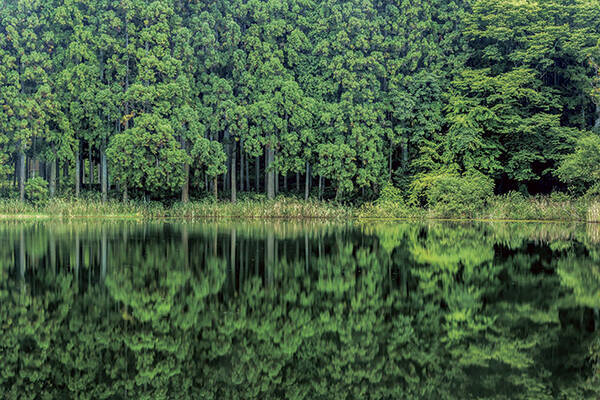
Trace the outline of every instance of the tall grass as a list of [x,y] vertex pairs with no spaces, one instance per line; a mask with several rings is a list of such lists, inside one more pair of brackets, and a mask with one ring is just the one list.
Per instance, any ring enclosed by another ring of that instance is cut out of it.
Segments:
[[[96,199],[53,199],[41,204],[23,203],[15,199],[0,199],[0,218],[67,218],[90,217],[151,219],[156,218],[313,218],[337,220],[378,218],[383,219],[425,219],[448,218],[466,219],[463,214],[452,215],[440,214],[439,210],[409,206],[402,201],[389,201],[364,204],[358,207],[331,202],[313,200],[305,201],[292,197],[279,197],[273,200],[268,200],[263,196],[244,196],[236,203],[225,201],[216,202],[208,199],[184,203],[179,202],[168,205],[158,202],[131,201],[126,203],[114,200],[104,203]],[[539,220],[600,222],[600,199],[573,199],[563,195],[527,197],[516,194],[491,197],[483,209],[469,215],[474,219],[507,220]]]
[[231,217],[252,218],[312,218],[335,219],[351,218],[353,214],[353,208],[315,200],[303,201],[293,198],[280,197],[274,200],[258,199],[244,199],[235,203],[227,202],[215,202],[211,200],[204,200],[185,203],[175,203],[169,206],[159,202],[144,202],[132,201],[125,203],[117,201],[110,201],[105,203],[95,200],[75,200],[53,199],[41,204],[35,205],[12,199],[0,200],[0,216],[6,218],[51,217],[65,218],[86,217],[162,218],[227,218]]

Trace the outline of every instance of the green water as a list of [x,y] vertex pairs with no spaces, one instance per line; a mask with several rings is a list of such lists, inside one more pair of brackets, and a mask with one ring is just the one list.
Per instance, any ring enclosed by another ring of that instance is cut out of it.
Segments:
[[264,222],[143,223],[111,222],[0,222],[0,399],[103,399],[481,399],[592,399],[600,396],[594,357],[600,330],[600,226],[592,225],[493,223],[375,223],[355,224]]

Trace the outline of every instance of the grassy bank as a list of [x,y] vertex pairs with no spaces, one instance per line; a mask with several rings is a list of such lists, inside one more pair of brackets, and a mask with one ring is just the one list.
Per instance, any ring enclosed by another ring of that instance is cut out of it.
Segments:
[[125,203],[113,200],[105,203],[96,200],[84,199],[76,200],[54,199],[38,205],[23,203],[13,199],[0,199],[0,218],[9,219],[42,218],[79,218],[83,217],[148,219],[159,218],[314,218],[344,220],[356,218],[405,219],[469,219],[514,220],[577,221],[600,222],[600,201],[589,199],[573,199],[563,196],[524,197],[509,195],[492,197],[480,210],[461,209],[460,205],[431,208],[405,206],[402,202],[381,202],[367,203],[357,207],[330,202],[313,200],[305,201],[296,198],[280,197],[274,200],[267,200],[259,196],[243,198],[235,204],[225,201],[215,202],[211,200],[193,201],[186,204],[178,203],[167,205],[157,202],[144,202],[132,201]]
[[243,199],[234,204],[230,202],[215,202],[211,200],[197,201],[167,205],[157,202],[144,202],[132,201],[125,203],[117,201],[110,201],[105,203],[95,200],[74,200],[54,199],[38,205],[20,202],[16,200],[0,200],[0,218],[74,218],[83,217],[136,218],[146,219],[159,218],[228,218],[232,217],[249,218],[308,218],[341,219],[352,218],[354,209],[349,207],[311,200],[307,202],[291,198],[278,198],[274,200],[258,199]]

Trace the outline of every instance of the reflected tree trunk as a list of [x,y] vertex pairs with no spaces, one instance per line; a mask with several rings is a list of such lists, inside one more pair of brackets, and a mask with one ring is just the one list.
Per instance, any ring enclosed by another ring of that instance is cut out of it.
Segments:
[[266,259],[267,277],[268,287],[272,287],[273,283],[273,273],[275,253],[275,243],[274,234],[271,229],[267,234]]
[[188,232],[187,225],[183,225],[182,230],[182,249],[184,260],[184,265],[186,270],[189,269],[189,236]]
[[21,279],[24,279],[26,270],[26,256],[24,228],[22,226],[19,231],[19,271]]
[[305,272],[308,272],[309,270],[309,252],[310,254],[309,245],[308,233],[309,232],[305,231],[304,240],[305,238]]
[[103,226],[101,229],[101,282],[105,282],[107,271],[107,235],[106,228]]
[[75,236],[75,280],[78,284],[79,280],[80,258],[80,240],[79,233],[80,232],[76,231]]
[[231,275],[233,286],[234,292],[236,291],[238,287],[236,284],[236,229],[232,229],[230,237],[230,255],[231,271]]

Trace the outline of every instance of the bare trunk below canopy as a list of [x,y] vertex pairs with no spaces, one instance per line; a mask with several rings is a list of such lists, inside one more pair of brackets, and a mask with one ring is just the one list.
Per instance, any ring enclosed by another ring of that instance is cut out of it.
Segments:
[[80,145],[78,145],[77,150],[75,156],[75,196],[78,197],[80,196],[80,192],[81,190],[80,186],[81,182],[81,158]]
[[273,168],[274,155],[274,151],[271,145],[267,145],[267,169],[266,173],[267,177],[267,195],[268,199],[274,199],[275,195],[275,172]]
[[26,159],[24,151],[22,147],[21,146],[19,153],[19,192],[20,200],[23,202],[25,199],[25,183]]
[[236,171],[237,155],[236,157],[237,149],[237,142],[233,139],[231,149],[231,167],[230,176],[231,182],[230,180],[231,194],[231,202],[236,204],[237,198],[236,186],[237,187]]

